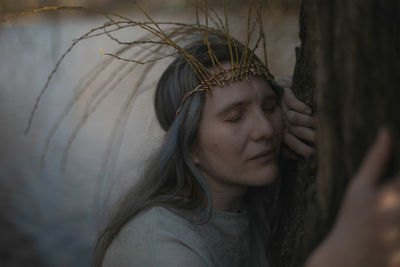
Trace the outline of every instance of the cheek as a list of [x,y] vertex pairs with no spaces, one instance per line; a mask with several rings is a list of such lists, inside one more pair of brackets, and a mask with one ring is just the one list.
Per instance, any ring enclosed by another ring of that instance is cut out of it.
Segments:
[[283,118],[282,115],[281,110],[279,107],[276,112],[276,114],[274,114],[274,116],[272,120],[277,133],[281,135],[283,134],[284,126]]
[[207,135],[207,140],[203,143],[208,150],[216,155],[220,155],[222,157],[230,157],[234,154],[240,153],[241,149],[241,143],[240,132],[236,132],[231,129],[216,129]]
[[278,120],[276,123],[276,129],[277,135],[281,136],[279,137],[282,138],[283,136],[284,128],[284,124],[282,120]]
[[200,152],[199,155],[203,163],[216,164],[218,161],[218,165],[226,163],[236,165],[240,158],[244,149],[245,145],[241,136],[242,133],[239,131],[234,131],[228,127],[210,127],[207,126],[202,129],[207,129],[206,131],[202,131],[198,137],[198,147]]

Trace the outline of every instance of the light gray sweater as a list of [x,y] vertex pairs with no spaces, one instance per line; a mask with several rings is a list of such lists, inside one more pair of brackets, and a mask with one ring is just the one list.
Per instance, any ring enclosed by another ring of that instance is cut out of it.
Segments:
[[[268,266],[264,254],[264,246],[259,236],[249,228],[249,221],[246,212],[238,213],[223,212],[215,211],[208,223],[202,225],[192,224],[181,216],[165,208],[159,207],[154,207],[141,213],[125,225],[119,234],[108,249],[103,263],[103,267],[161,266],[166,267],[212,267],[216,266],[227,267],[248,267]],[[255,233],[251,237],[250,232]]]

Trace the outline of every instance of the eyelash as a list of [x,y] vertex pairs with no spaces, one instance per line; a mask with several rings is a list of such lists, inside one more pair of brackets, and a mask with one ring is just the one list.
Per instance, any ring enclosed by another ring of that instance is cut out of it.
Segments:
[[[227,119],[227,122],[234,123],[240,121],[240,118],[241,120],[243,116],[243,112],[238,112],[237,115],[233,116],[233,118],[229,119]],[[265,113],[269,113],[274,111],[277,106],[278,105],[274,105],[273,107],[269,109],[263,108],[263,112]]]
[[231,123],[237,122],[243,117],[243,113],[241,112],[240,112],[236,115],[232,117],[234,118],[228,119],[226,120]]

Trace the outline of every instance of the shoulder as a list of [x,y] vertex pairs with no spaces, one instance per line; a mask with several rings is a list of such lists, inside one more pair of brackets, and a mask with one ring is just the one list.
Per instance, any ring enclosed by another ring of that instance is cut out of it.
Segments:
[[119,239],[136,240],[135,236],[145,235],[146,238],[151,238],[153,242],[158,240],[160,238],[167,236],[178,238],[185,235],[185,233],[192,233],[194,236],[197,232],[196,227],[182,216],[164,207],[156,206],[139,213],[136,217],[130,220],[123,228],[118,237]]
[[196,248],[196,242],[201,242],[201,238],[196,232],[195,228],[191,223],[181,216],[163,207],[153,207],[140,213],[132,219],[124,226],[107,251],[104,261],[103,266],[157,266],[161,264],[164,266],[174,266],[187,263],[191,266],[205,266],[203,261]]
[[167,224],[173,223],[177,223],[181,225],[185,225],[189,226],[191,224],[184,217],[166,208],[158,206],[155,206],[144,211],[138,214],[135,218],[131,220],[126,224],[126,228],[133,228],[142,227],[143,224],[156,226],[163,226]]

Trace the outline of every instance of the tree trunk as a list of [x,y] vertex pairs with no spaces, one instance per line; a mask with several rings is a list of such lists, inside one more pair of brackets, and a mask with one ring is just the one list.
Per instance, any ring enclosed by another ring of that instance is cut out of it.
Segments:
[[384,125],[391,129],[394,139],[394,155],[385,179],[398,172],[400,145],[400,111],[397,104],[400,99],[400,18],[400,2],[395,0],[382,1],[378,0],[308,0],[303,2],[305,23],[308,35],[303,43],[306,61],[312,74],[311,79],[318,90],[317,132],[318,162],[317,195],[319,206],[315,206],[311,201],[306,212],[307,220],[304,225],[304,235],[299,235],[302,239],[302,245],[296,249],[298,253],[296,258],[297,264],[304,260],[313,248],[326,236],[333,224],[347,184],[356,171],[367,150],[374,140],[379,129]]
[[[317,206],[313,207],[312,212],[306,216],[306,208],[309,203],[315,203],[315,196],[316,156],[314,155],[308,159],[297,162],[286,161],[282,163],[282,184],[280,198],[282,211],[274,238],[274,243],[271,262],[273,266],[298,266],[297,262],[302,261],[305,253],[299,253],[299,248],[303,246],[301,243],[304,235],[305,225],[311,218],[315,219],[318,214]],[[298,98],[312,108],[313,112],[316,110],[315,92],[315,88],[310,69],[310,58],[311,52],[308,37],[309,33],[307,23],[310,1],[304,0],[301,5],[299,21],[300,28],[299,35],[301,42],[301,46],[296,48],[296,63],[293,75],[293,80],[292,89]]]
[[[326,236],[333,224],[347,184],[358,168],[361,161],[375,138],[380,127],[387,126],[392,132],[394,144],[393,157],[384,180],[389,179],[394,173],[398,173],[400,164],[400,111],[398,104],[400,97],[400,0],[303,0],[300,21],[300,35],[303,45],[298,49],[298,56],[294,76],[293,89],[298,96],[309,104],[313,104],[314,84],[318,91],[317,130],[318,134],[317,147],[318,173],[316,181],[316,192],[312,193],[313,176],[309,174],[309,169],[301,167],[296,177],[287,187],[291,189],[297,199],[302,197],[308,201],[307,209],[303,201],[297,203],[292,199],[295,211],[293,217],[295,233],[286,233],[283,255],[288,244],[292,244],[293,254],[286,252],[287,258],[283,260],[281,266],[299,266],[307,257],[315,246]],[[286,227],[290,227],[290,220],[286,220]]]

